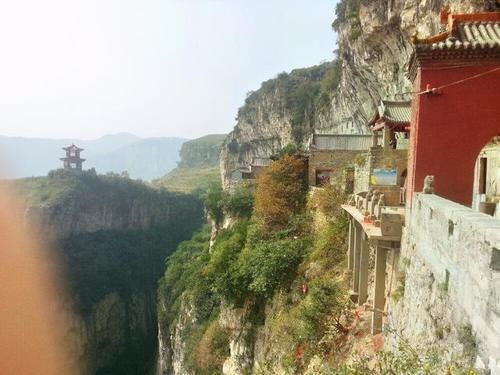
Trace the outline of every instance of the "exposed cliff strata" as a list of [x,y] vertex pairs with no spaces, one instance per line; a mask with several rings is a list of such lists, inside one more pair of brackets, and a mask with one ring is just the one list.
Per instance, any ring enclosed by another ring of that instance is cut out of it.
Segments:
[[489,9],[493,6],[488,2],[477,0],[456,0],[448,2],[440,0],[343,0],[337,10],[337,19],[334,23],[334,27],[338,32],[338,48],[337,57],[341,72],[339,83],[332,85],[325,106],[324,99],[303,112],[303,121],[295,125],[301,129],[302,139],[297,138],[293,133],[290,112],[290,105],[284,99],[288,93],[278,90],[267,94],[263,88],[255,92],[258,96],[257,100],[252,106],[258,109],[247,114],[248,103],[240,109],[237,124],[224,143],[221,152],[221,169],[226,186],[232,171],[242,165],[248,164],[253,156],[268,156],[290,142],[304,143],[312,132],[316,130],[342,134],[362,133],[366,131],[365,125],[382,98],[407,99],[412,86],[406,76],[407,64],[412,51],[411,37],[416,31],[421,38],[434,34],[440,29],[439,12],[448,3],[452,12],[468,12]]
[[338,85],[339,66],[335,63],[326,63],[311,68],[294,70],[290,74],[281,73],[274,79],[264,82],[259,90],[249,93],[244,105],[238,111],[238,124],[226,139],[221,148],[220,165],[224,184],[227,185],[230,175],[236,168],[247,165],[253,157],[268,157],[290,143],[305,144],[312,131],[323,118],[322,112],[329,98],[324,96],[329,88]]
[[229,337],[230,356],[225,361],[221,372],[225,375],[243,375],[251,371],[254,366],[254,345],[251,344],[255,342],[255,329],[253,325],[249,320],[249,316],[250,312],[248,307],[238,308],[234,308],[224,303],[221,308],[221,312],[219,318],[220,325],[227,330]]
[[[48,177],[21,180],[13,187],[19,191],[27,190],[24,195],[26,201],[25,216],[26,220],[36,222],[39,230],[44,239],[50,238],[59,239],[78,234],[107,230],[140,230],[153,227],[176,220],[181,221],[187,220],[192,213],[190,209],[190,198],[147,188],[144,184],[128,179],[115,176],[98,176],[93,172],[85,172],[79,175],[61,170],[53,173]],[[24,186],[18,189],[20,185]]]

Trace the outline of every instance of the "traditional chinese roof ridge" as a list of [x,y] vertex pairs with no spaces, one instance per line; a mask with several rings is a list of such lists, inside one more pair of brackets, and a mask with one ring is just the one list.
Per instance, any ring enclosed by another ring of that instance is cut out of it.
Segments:
[[410,123],[411,119],[411,101],[405,101],[382,100],[373,117],[368,123],[368,127],[373,127],[377,122],[382,121],[386,123],[397,125],[405,125]]
[[500,62],[500,12],[492,12],[465,14],[450,14],[446,8],[441,14],[441,22],[446,25],[446,31],[437,35],[422,39],[416,34],[411,38],[415,46],[415,50],[410,60],[409,69],[409,77],[413,80],[416,76],[418,67],[424,63],[431,64],[439,64],[446,61],[465,61],[469,64],[483,63],[496,64]]
[[449,36],[449,32],[446,31],[434,36],[432,36],[422,39],[418,39],[418,36],[415,36],[415,44],[429,44],[438,43],[446,40]]
[[438,53],[438,51],[446,51],[448,56],[455,57],[454,52],[460,51],[460,54],[469,53],[475,55],[494,50],[500,51],[500,12],[475,13],[471,14],[449,14],[446,10],[441,13],[441,22],[447,24],[447,31],[427,38],[419,39],[416,34],[413,39],[415,46],[417,56],[428,53]]
[[396,101],[382,100],[381,104],[379,107],[379,112],[382,118],[386,119],[388,121],[396,123],[409,123],[411,119],[411,101]]
[[84,149],[77,146],[73,144],[72,145],[65,147],[61,148],[66,151],[74,150],[83,151]]

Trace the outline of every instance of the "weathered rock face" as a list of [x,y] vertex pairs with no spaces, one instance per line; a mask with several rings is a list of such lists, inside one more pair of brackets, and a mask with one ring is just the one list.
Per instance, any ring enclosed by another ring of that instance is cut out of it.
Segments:
[[[289,103],[284,100],[286,93],[282,91],[262,94],[262,87],[257,93],[261,94],[254,106],[256,111],[243,111],[244,115],[238,117],[238,123],[223,144],[221,152],[221,169],[224,182],[227,186],[231,172],[240,166],[248,164],[252,156],[268,156],[290,142],[304,143],[315,129],[336,133],[348,134],[365,132],[365,126],[382,98],[397,99],[406,99],[410,97],[411,85],[406,76],[407,65],[412,52],[411,37],[416,31],[420,37],[425,37],[440,31],[439,13],[446,3],[441,0],[376,0],[372,1],[358,0],[343,0],[344,10],[340,11],[334,25],[338,32],[338,60],[341,67],[341,77],[327,98],[329,104],[325,106],[322,101],[317,101],[313,109],[306,107],[300,127],[304,136],[301,140],[294,137]],[[488,1],[476,0],[455,0],[448,3],[452,12],[467,12],[491,9]],[[322,103],[319,111],[317,103]]]
[[[186,337],[191,326],[196,323],[196,315],[193,307],[188,298],[183,298],[179,311],[176,323],[171,330],[166,326],[159,325],[159,369],[158,373],[162,375],[179,374],[191,375],[193,373],[188,368],[186,361],[186,348],[187,344],[184,338]],[[160,294],[159,300],[160,308],[166,310],[166,307],[160,305],[166,303]]]
[[152,366],[156,344],[156,339],[154,335],[155,327],[155,313],[151,309],[155,302],[138,293],[132,297],[132,301],[125,301],[116,291],[107,294],[94,305],[90,314],[86,315],[78,314],[68,306],[65,311],[67,324],[66,335],[67,344],[75,361],[75,368],[79,368],[82,374],[108,374],[119,373],[117,361],[122,361],[125,369],[127,362],[130,366],[129,370],[131,374],[135,373],[137,364],[129,363],[133,359],[140,359],[144,361],[140,368],[148,369]]
[[247,373],[253,368],[254,354],[254,349],[252,344],[255,340],[253,326],[248,320],[249,313],[248,308],[233,308],[223,304],[221,307],[221,312],[219,318],[220,325],[229,333],[230,345],[230,356],[224,363],[222,371],[223,375],[243,375]]
[[101,190],[90,188],[86,191],[81,191],[63,197],[55,202],[30,204],[25,207],[24,215],[27,222],[36,223],[39,233],[46,239],[59,239],[83,233],[89,233],[106,230],[142,230],[176,221],[188,222],[193,212],[189,207],[201,210],[200,204],[190,205],[195,202],[190,198],[173,194],[163,194],[155,190],[142,188],[141,191],[128,190],[127,186],[113,186],[113,184],[108,184]]
[[321,66],[293,71],[289,76],[284,72],[275,79],[263,83],[261,89],[249,95],[244,106],[238,111],[238,123],[222,144],[220,158],[220,166],[224,185],[227,186],[232,172],[239,167],[248,165],[253,157],[267,157],[275,153],[288,144],[293,143],[305,143],[314,126],[314,100],[318,93],[319,84],[331,64],[323,64]]
[[180,152],[181,161],[179,162],[178,167],[183,168],[190,168],[204,166],[212,166],[217,165],[220,151],[220,147],[226,135],[212,134],[200,138],[185,142],[182,146]]

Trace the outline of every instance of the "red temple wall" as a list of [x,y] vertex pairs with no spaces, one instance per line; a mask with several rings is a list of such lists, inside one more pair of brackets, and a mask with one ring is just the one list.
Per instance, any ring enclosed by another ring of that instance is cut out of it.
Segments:
[[[429,94],[415,95],[412,105],[412,128],[410,140],[408,178],[407,184],[408,190],[407,202],[411,202],[414,191],[422,191],[425,175],[435,175],[435,193],[445,198],[468,206],[472,203],[474,169],[476,159],[481,149],[496,135],[500,134],[500,70],[465,82],[442,89],[442,92],[436,95]],[[489,71],[500,65],[471,66],[447,69],[440,67],[421,67],[414,82],[414,91],[419,92],[425,90],[428,83],[433,88],[438,87]]]

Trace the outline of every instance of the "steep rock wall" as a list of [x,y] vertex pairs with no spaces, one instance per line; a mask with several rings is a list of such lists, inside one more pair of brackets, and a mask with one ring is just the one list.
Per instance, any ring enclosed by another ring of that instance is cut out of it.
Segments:
[[220,151],[220,147],[226,135],[212,134],[200,138],[185,142],[182,146],[179,154],[182,160],[178,163],[178,167],[183,168],[188,168],[217,165]]

